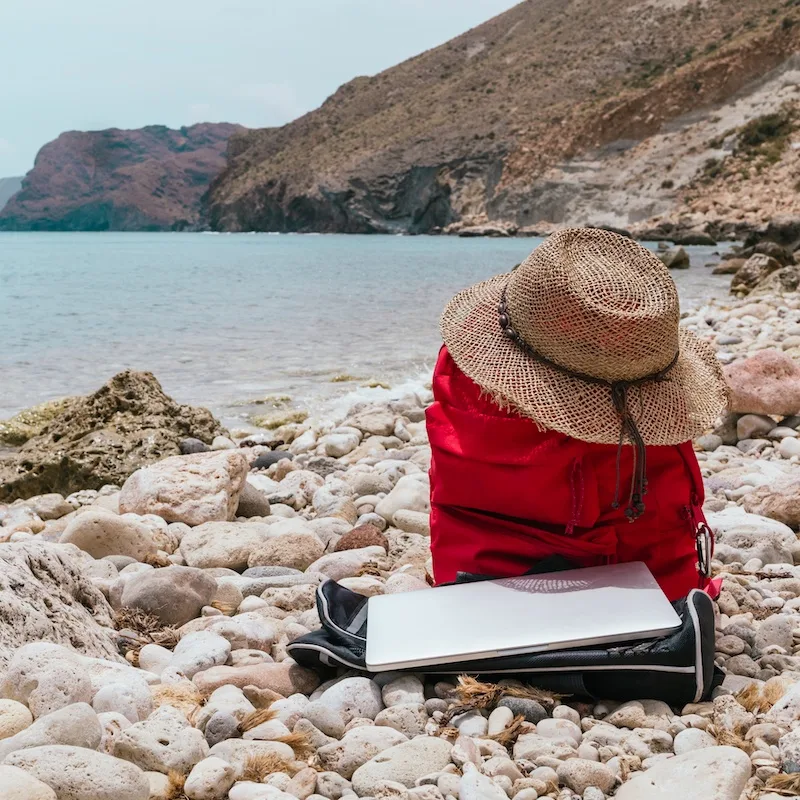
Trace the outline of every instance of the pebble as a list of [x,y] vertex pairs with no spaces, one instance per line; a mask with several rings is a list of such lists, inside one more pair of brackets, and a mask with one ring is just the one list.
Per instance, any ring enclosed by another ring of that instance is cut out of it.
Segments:
[[0,741],[0,761],[11,753],[29,748],[50,745],[68,745],[96,750],[100,745],[102,737],[102,726],[95,711],[86,703],[77,703],[40,717],[34,722],[14,735]]
[[423,734],[426,730],[429,718],[425,705],[416,703],[394,705],[378,713],[375,719],[375,725],[391,727],[410,738]]
[[572,758],[565,761],[556,771],[560,782],[579,794],[583,793],[588,787],[593,786],[598,788],[605,793],[609,792],[615,785],[615,776],[605,765],[579,758]]
[[0,765],[0,787],[2,787],[2,797],[6,800],[59,800],[52,788],[25,771],[16,767],[7,765]]
[[139,561],[156,554],[158,547],[152,529],[135,519],[123,517],[107,512],[88,510],[70,521],[60,539],[61,544],[73,544],[96,559],[108,556],[128,556]]
[[33,717],[31,713],[25,705],[16,701],[0,699],[0,740],[5,740],[18,734],[30,725],[33,721]]
[[717,742],[712,736],[703,730],[693,728],[689,728],[678,733],[674,740],[674,751],[675,755],[680,755],[704,748],[716,746]]
[[346,723],[340,711],[321,701],[314,701],[305,706],[301,712],[301,716],[310,722],[323,733],[336,739],[341,739],[344,733]]
[[365,718],[373,720],[384,707],[381,689],[374,682],[367,678],[355,677],[341,680],[323,693],[319,700],[326,707],[340,714],[345,724],[356,718]]
[[500,706],[490,713],[488,724],[488,733],[490,736],[499,734],[511,725],[514,719],[514,712],[509,708]]
[[387,708],[397,705],[414,703],[415,704],[421,704],[425,702],[423,682],[418,678],[410,675],[398,678],[384,685],[381,691],[382,695],[382,701]]
[[458,800],[508,800],[506,792],[496,782],[481,774],[473,764],[468,764],[459,783],[458,794]]
[[520,698],[505,698],[500,701],[499,706],[510,709],[514,716],[522,716],[527,722],[535,724],[549,716],[543,706],[535,700]]
[[224,760],[214,757],[210,757],[202,760],[195,765],[186,779],[183,790],[188,800],[224,800],[227,796],[235,781],[235,772],[233,767]]

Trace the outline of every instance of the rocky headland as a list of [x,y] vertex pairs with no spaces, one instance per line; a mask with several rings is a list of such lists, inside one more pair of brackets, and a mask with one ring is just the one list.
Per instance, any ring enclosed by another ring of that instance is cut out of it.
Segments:
[[226,170],[213,182],[208,201],[211,228],[227,231],[425,232],[491,229],[501,233],[536,233],[563,224],[592,224],[649,230],[663,224],[661,237],[701,232],[716,239],[744,238],[748,230],[796,207],[796,130],[800,10],[793,1],[779,4],[750,0],[614,0],[583,0],[566,4],[553,0],[523,3],[444,44],[377,75],[359,77],[339,88],[321,107],[283,127],[246,131],[232,138]]
[[295,422],[244,438],[222,430],[207,411],[175,405],[148,374],[123,373],[93,395],[20,417],[1,431],[16,442],[7,457],[30,474],[5,487],[7,503],[0,505],[0,787],[12,797],[45,800],[334,800],[362,798],[381,800],[600,800],[612,796],[626,800],[775,800],[800,794],[800,298],[775,277],[798,267],[779,264],[775,248],[740,259],[733,281],[737,296],[684,310],[682,324],[714,342],[732,388],[731,411],[695,443],[707,491],[705,510],[717,540],[712,570],[724,580],[718,605],[716,660],[727,676],[711,701],[675,708],[642,696],[624,704],[560,698],[517,682],[433,681],[423,674],[368,677],[347,671],[329,679],[299,666],[287,655],[288,642],[320,626],[314,601],[316,587],[328,577],[363,595],[430,590],[428,443],[424,420],[429,390],[356,405],[341,420]]
[[62,134],[39,151],[33,168],[23,179],[21,188],[6,205],[0,201],[0,230],[73,231],[155,231],[192,230],[202,226],[202,199],[211,181],[223,169],[228,138],[242,129],[239,125],[202,123],[175,130],[156,125],[134,130],[112,129],[88,132],[73,131]]

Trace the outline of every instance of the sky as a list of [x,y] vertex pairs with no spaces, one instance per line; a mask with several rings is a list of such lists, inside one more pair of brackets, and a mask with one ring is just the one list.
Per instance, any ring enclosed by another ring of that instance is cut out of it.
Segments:
[[255,127],[281,125],[317,106],[340,85],[358,75],[371,75],[451,38],[517,4],[511,0],[192,0],[0,0],[0,56],[3,68],[0,84],[0,178],[23,174],[32,167],[37,149],[64,131],[140,127],[151,123],[176,127],[203,121],[228,121]]

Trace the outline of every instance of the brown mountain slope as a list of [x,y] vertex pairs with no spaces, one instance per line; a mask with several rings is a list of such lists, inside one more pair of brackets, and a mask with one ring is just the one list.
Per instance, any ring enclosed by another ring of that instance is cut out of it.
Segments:
[[[623,151],[689,113],[724,102],[784,63],[800,46],[800,10],[797,0],[530,0],[449,42],[373,77],[360,77],[342,87],[318,109],[282,128],[250,131],[232,138],[228,167],[212,185],[209,207],[211,227],[228,230],[423,231],[452,223],[504,220],[521,226],[572,220],[569,208],[576,195],[568,177],[570,161],[586,153],[599,160]],[[575,214],[585,220],[608,211],[601,185],[596,204]],[[549,168],[566,166],[566,196],[546,177]],[[622,222],[648,217],[654,209],[646,203],[615,221]]]
[[228,137],[242,128],[236,125],[204,123],[176,130],[156,125],[134,130],[111,129],[93,132],[67,132],[43,147],[37,155],[34,167],[23,180],[22,188],[0,212],[0,230],[171,230],[197,227],[200,222],[201,200],[214,176],[223,168]]

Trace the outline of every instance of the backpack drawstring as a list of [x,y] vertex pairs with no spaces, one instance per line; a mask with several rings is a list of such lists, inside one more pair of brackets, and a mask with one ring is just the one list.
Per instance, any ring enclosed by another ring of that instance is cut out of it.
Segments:
[[[628,406],[628,390],[632,387],[640,388],[643,384],[664,381],[679,359],[680,351],[676,352],[671,362],[659,371],[642,377],[630,380],[611,381],[569,369],[551,360],[535,350],[514,328],[510,316],[504,287],[498,307],[498,321],[504,335],[518,347],[528,357],[556,371],[582,382],[609,387],[613,404],[620,421],[620,430],[616,466],[616,480],[614,508],[619,508],[622,448],[627,437],[633,448],[633,468],[630,493],[625,515],[632,523],[645,512],[644,496],[647,492],[646,463],[646,446]],[[644,402],[640,396],[640,406]]]
[[571,508],[571,512],[570,519],[565,530],[565,535],[569,536],[573,534],[580,518],[583,507],[585,485],[583,480],[582,458],[578,457],[573,460],[570,472]]

